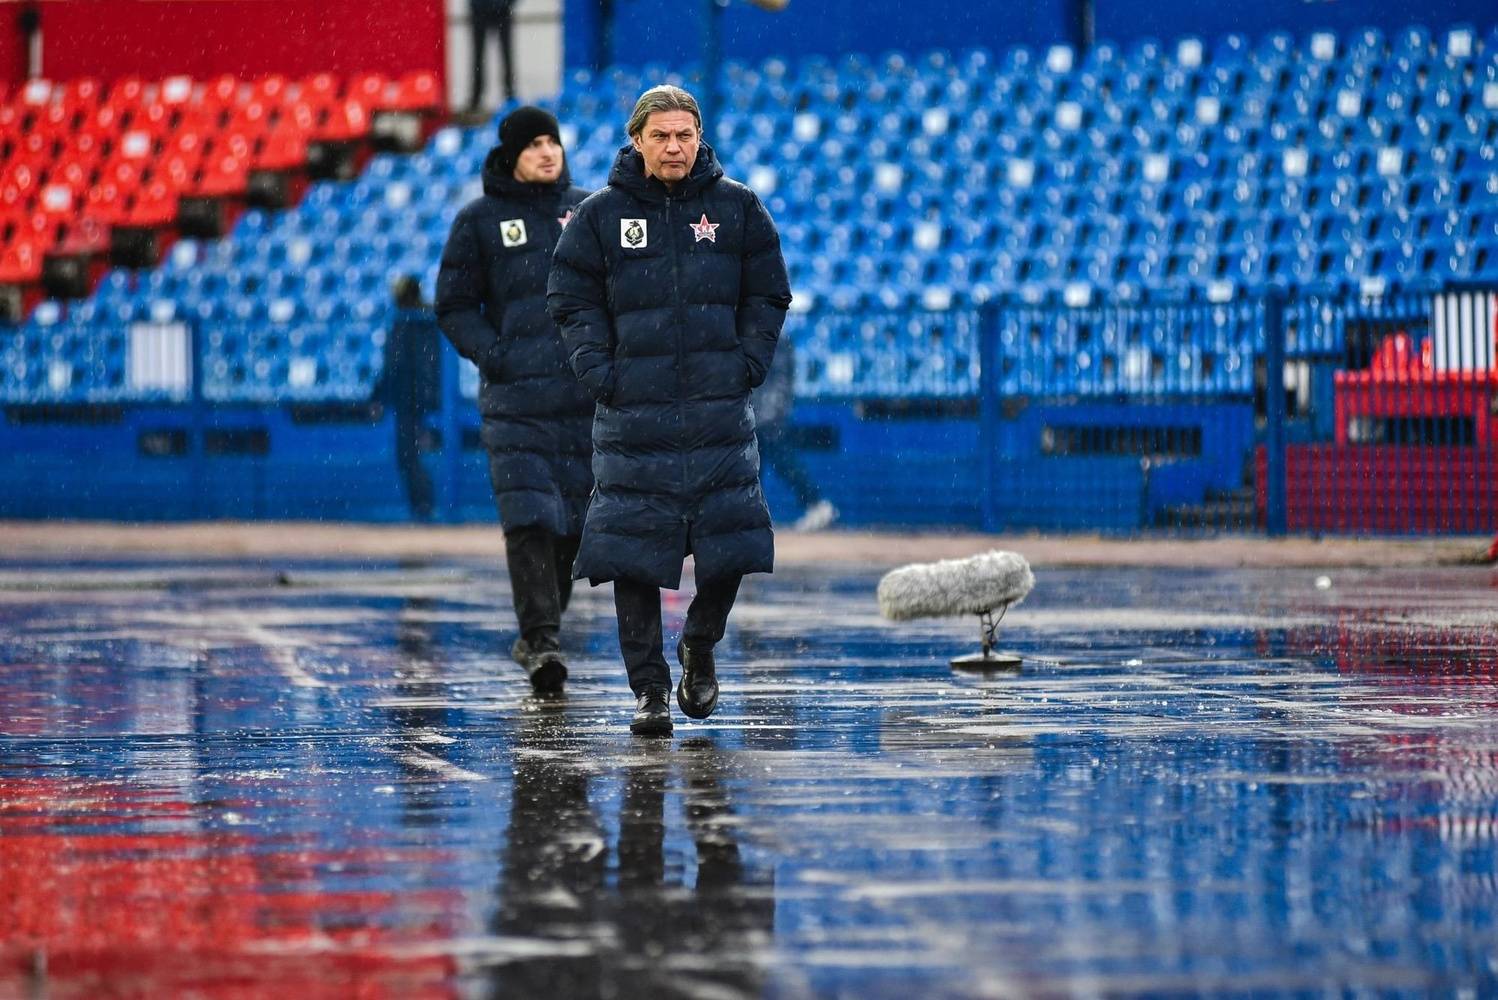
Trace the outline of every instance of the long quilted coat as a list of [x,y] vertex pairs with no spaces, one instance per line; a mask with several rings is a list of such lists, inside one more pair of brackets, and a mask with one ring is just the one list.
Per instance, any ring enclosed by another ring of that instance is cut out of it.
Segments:
[[498,148],[486,160],[483,176],[484,194],[464,207],[456,217],[443,252],[437,285],[436,311],[441,328],[460,353],[478,366],[481,376],[479,406],[483,420],[481,437],[489,456],[491,480],[502,525],[506,530],[537,525],[560,535],[578,536],[592,486],[590,465],[593,401],[572,376],[559,334],[546,309],[546,285],[552,253],[572,212],[588,192],[572,186],[566,172],[553,184],[522,183],[497,167]]
[[694,554],[699,581],[773,570],[773,532],[759,477],[759,459],[748,393],[765,379],[791,298],[775,224],[752,190],[725,177],[710,147],[703,144],[692,172],[674,191],[644,173],[642,157],[631,147],[620,149],[606,187],[585,200],[557,246],[548,287],[548,304],[565,340],[572,369],[598,405],[593,427],[595,485],[573,574],[596,582],[624,578],[677,588],[685,554]]

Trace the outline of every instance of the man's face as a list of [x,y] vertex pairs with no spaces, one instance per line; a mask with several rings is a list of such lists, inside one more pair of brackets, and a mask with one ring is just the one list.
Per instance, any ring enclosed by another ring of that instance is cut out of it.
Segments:
[[563,149],[556,137],[549,135],[542,135],[537,137],[526,147],[522,150],[517,158],[514,173],[515,180],[525,183],[554,183],[560,176],[564,161]]
[[643,156],[646,175],[658,178],[668,185],[673,185],[685,179],[690,173],[697,157],[700,146],[700,137],[694,116],[688,111],[673,110],[653,112],[647,118],[643,128],[632,140],[634,147]]

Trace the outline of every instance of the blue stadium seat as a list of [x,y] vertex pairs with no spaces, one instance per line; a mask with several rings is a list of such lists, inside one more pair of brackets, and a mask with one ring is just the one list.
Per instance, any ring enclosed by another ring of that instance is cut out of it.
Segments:
[[[718,128],[731,174],[751,182],[780,223],[795,286],[820,310],[901,309],[957,314],[995,295],[1040,297],[1214,294],[1241,300],[1268,286],[1329,287],[1380,277],[1395,289],[1444,277],[1498,278],[1498,33],[1459,28],[1436,34],[1414,25],[1387,38],[1374,32],[1141,42],[1124,49],[1104,42],[1080,58],[1069,49],[906,53],[725,64]],[[356,391],[379,354],[355,349],[386,321],[389,280],[397,273],[419,274],[429,295],[452,215],[477,189],[476,173],[494,137],[489,124],[441,129],[416,156],[377,155],[356,181],[314,183],[299,207],[281,214],[247,211],[227,240],[179,242],[156,274],[113,273],[65,318],[116,329],[165,308],[200,324],[240,324],[244,330],[213,363],[219,391],[304,397]],[[646,79],[665,78],[665,67],[569,73],[556,105],[575,135],[568,152],[577,181],[596,187],[619,145],[617,123]],[[828,385],[893,385],[889,358],[839,349],[854,361],[816,368]],[[1184,368],[1205,385],[1239,384],[1243,360],[1219,345]],[[327,353],[311,361],[264,356],[274,342],[249,335],[275,326],[304,331],[296,351]],[[1087,356],[1097,384],[1124,384],[1130,361],[1110,347]],[[902,377],[930,389],[930,354],[912,340],[905,348],[924,359]],[[361,330],[358,343],[313,329]]]

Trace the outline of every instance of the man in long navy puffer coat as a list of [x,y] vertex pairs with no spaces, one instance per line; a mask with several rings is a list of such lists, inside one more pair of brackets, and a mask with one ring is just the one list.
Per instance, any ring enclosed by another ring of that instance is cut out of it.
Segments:
[[511,654],[525,668],[537,693],[560,693],[567,672],[558,644],[560,620],[571,593],[571,570],[592,485],[590,466],[593,401],[569,371],[562,342],[545,306],[546,283],[553,249],[587,191],[571,186],[555,117],[540,108],[522,107],[505,118],[500,127],[500,144],[489,153],[483,169],[484,194],[459,211],[444,249],[437,285],[436,310],[440,326],[462,356],[475,363],[481,374],[482,439],[489,456],[491,480],[506,541],[506,555],[521,634]]
[[676,701],[689,717],[704,718],[716,707],[718,692],[713,647],[721,638],[743,574],[773,570],[773,534],[761,484],[749,392],[765,379],[791,297],[775,224],[752,190],[726,178],[711,148],[701,142],[701,114],[690,93],[664,85],[645,92],[637,103],[607,186],[582,203],[554,253],[547,304],[562,331],[572,369],[599,405],[593,427],[595,489],[573,575],[593,583],[613,580],[621,649],[638,704],[630,729],[641,734],[670,734],[670,670],[663,653],[659,587],[678,588],[685,555],[694,555],[697,587],[676,652],[683,668]]

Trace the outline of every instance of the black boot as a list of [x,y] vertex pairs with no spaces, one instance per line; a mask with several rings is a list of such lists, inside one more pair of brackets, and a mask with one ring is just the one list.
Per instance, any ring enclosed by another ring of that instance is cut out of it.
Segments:
[[535,648],[522,637],[515,641],[511,651],[512,658],[526,670],[535,694],[545,696],[555,696],[563,693],[567,672],[565,660],[556,648]]
[[714,713],[720,689],[715,674],[715,660],[712,650],[691,650],[683,641],[678,643],[677,654],[682,671],[676,692],[679,707],[689,717],[695,719],[705,719]]
[[629,728],[634,735],[671,736],[673,726],[668,701],[669,687],[647,687],[638,697],[637,706]]

